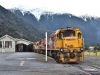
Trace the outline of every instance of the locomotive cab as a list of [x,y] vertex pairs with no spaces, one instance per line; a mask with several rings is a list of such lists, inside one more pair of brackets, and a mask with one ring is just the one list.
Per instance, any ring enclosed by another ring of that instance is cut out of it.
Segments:
[[[81,32],[77,30],[77,31],[73,29],[69,28],[71,29],[66,28],[68,29],[64,29],[58,30],[55,34],[55,48],[59,48],[57,49],[64,48],[65,49],[69,47],[82,47],[82,36]],[[80,41],[80,42],[79,43],[79,41]]]

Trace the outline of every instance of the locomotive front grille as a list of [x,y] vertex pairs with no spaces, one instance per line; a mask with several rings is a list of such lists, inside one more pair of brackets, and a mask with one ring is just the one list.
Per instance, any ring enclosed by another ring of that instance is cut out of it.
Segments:
[[74,52],[71,52],[70,54],[70,58],[74,58],[75,56]]

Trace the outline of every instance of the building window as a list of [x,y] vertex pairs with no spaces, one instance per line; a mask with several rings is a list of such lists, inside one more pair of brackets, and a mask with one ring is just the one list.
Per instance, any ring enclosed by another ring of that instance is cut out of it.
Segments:
[[12,41],[5,41],[5,48],[12,48]]
[[0,48],[2,48],[2,41],[0,41]]

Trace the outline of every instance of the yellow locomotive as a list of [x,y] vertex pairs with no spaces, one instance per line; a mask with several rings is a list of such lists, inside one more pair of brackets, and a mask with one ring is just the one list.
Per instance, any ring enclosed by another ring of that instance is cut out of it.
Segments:
[[[55,32],[50,35],[48,42],[48,46],[47,50],[48,49],[47,51],[49,56],[53,57],[56,61],[61,63],[76,62],[80,62],[84,60],[84,57],[83,44],[82,32],[77,28],[73,27],[68,27],[64,28],[61,28],[59,29]],[[45,53],[45,48],[46,47],[41,48],[43,47],[40,48],[40,46],[38,48],[38,52],[43,53]],[[40,41],[43,42],[44,42],[44,43],[43,43],[45,47],[45,44],[45,41]],[[42,44],[42,43],[40,43],[41,46]]]

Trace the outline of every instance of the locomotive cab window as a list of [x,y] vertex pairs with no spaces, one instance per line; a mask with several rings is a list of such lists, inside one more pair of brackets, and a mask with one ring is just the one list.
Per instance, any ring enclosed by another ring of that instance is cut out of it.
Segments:
[[61,40],[62,38],[61,32],[60,31],[57,35],[57,39]]
[[78,36],[79,39],[80,37],[81,39],[82,35],[79,31]]
[[63,33],[63,37],[70,37],[75,36],[75,31],[71,30],[64,30]]

